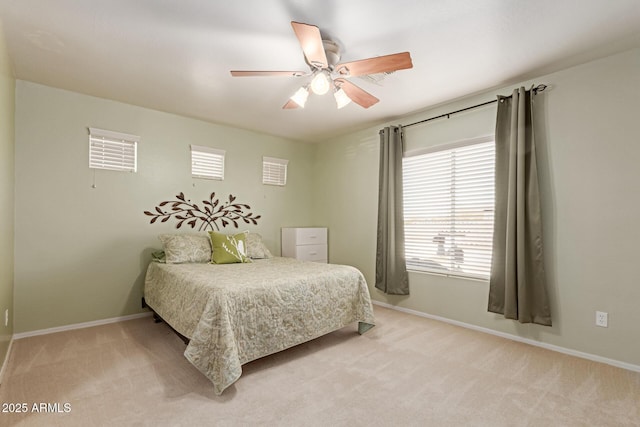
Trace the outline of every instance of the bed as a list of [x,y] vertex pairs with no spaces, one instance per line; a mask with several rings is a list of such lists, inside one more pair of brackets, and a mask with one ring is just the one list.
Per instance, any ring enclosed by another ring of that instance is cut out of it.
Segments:
[[184,356],[213,383],[215,393],[219,395],[241,376],[243,364],[267,355],[278,352],[358,322],[358,333],[362,334],[374,325],[373,310],[366,282],[361,272],[354,267],[301,261],[289,258],[274,257],[267,259],[259,259],[249,263],[225,264],[193,263],[170,264],[153,262],[149,265],[145,279],[144,298],[146,304],[174,330],[189,340]]

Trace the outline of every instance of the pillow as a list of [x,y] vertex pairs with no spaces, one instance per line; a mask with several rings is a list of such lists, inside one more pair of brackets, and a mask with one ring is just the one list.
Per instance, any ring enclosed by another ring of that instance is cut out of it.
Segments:
[[202,263],[209,262],[211,257],[211,246],[209,238],[205,235],[173,234],[166,234],[158,236],[164,247],[165,257],[165,263]]
[[257,233],[248,233],[246,237],[246,248],[248,257],[254,259],[264,259],[273,257],[269,250],[263,243],[261,235]]
[[158,250],[151,253],[152,260],[153,262],[162,263],[166,263],[166,256],[164,250]]
[[220,233],[211,231],[209,232],[212,249],[211,261],[212,263],[221,264],[240,263],[251,262],[251,259],[247,257],[246,246],[246,232],[233,235],[227,235]]

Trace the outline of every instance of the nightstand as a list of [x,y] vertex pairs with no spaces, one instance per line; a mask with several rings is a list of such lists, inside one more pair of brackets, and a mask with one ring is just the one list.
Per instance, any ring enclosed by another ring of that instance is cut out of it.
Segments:
[[293,227],[291,228],[282,228],[281,233],[281,240],[282,256],[303,260],[327,263],[328,259],[327,232],[327,228],[323,227]]

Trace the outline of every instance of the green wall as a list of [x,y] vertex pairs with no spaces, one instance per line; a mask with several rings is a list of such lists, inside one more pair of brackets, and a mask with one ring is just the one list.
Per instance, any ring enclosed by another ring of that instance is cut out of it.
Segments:
[[[152,249],[160,247],[157,234],[184,231],[175,229],[175,222],[150,224],[143,212],[183,191],[193,201],[203,200],[214,190],[219,196],[235,195],[239,202],[248,203],[256,214],[263,215],[258,225],[242,228],[261,233],[272,252],[280,254],[280,227],[306,225],[311,217],[312,177],[308,172],[312,167],[314,149],[312,145],[191,119],[18,80],[16,87],[15,266],[15,329],[17,333],[109,318],[141,312],[140,303],[145,272]],[[138,173],[130,173],[99,170],[95,174],[96,188],[92,188],[94,173],[88,167],[88,126],[138,135],[141,139],[138,148]],[[225,181],[216,181],[190,178],[190,144],[226,149]],[[263,186],[261,180],[263,155],[289,159],[288,182],[286,187]]]
[[[409,273],[411,295],[407,297],[387,296],[373,287],[375,274],[378,168],[378,131],[384,124],[327,141],[316,147],[314,222],[330,227],[330,262],[352,264],[363,270],[375,300],[473,325],[640,366],[640,343],[638,339],[640,288],[638,284],[637,259],[640,231],[636,223],[640,215],[640,169],[637,165],[640,154],[640,140],[636,129],[640,110],[640,49],[635,49],[522,83],[525,87],[544,82],[550,87],[537,101],[539,125],[536,130],[542,197],[545,252],[554,327],[520,324],[487,312],[488,283],[414,272]],[[494,104],[444,119],[406,129],[407,150],[494,133],[495,122]],[[507,95],[518,85],[497,89],[396,120],[393,124],[406,124],[493,99],[497,93]],[[609,328],[599,328],[594,325],[596,310],[609,312]]]
[[[550,87],[538,100],[538,137],[547,268],[554,326],[521,325],[486,311],[488,284],[482,281],[457,279],[422,273],[410,273],[412,293],[409,297],[390,297],[374,289],[378,168],[378,131],[384,124],[311,145],[164,113],[20,81],[15,86],[15,263],[12,259],[13,177],[4,170],[13,170],[13,131],[10,123],[0,136],[3,165],[0,186],[8,201],[0,209],[2,231],[0,291],[2,303],[11,308],[11,267],[15,284],[15,332],[23,332],[138,313],[145,270],[151,249],[159,247],[157,234],[176,231],[171,223],[150,225],[142,212],[182,191],[197,201],[214,191],[223,196],[232,193],[264,217],[258,226],[247,228],[262,233],[271,250],[279,254],[279,231],[282,226],[323,225],[329,226],[329,261],[354,265],[364,271],[374,300],[640,366],[640,342],[636,339],[640,316],[635,255],[640,234],[635,222],[640,216],[640,200],[636,195],[640,180],[640,146],[634,125],[640,111],[640,50],[635,49],[520,84],[546,83]],[[94,175],[87,167],[89,126],[140,135],[138,174],[99,171]],[[494,133],[495,105],[406,129],[408,149]],[[227,149],[227,169],[225,182],[196,180],[189,177],[189,143]],[[509,94],[518,84],[493,90],[395,120],[405,124],[495,98],[495,94]],[[262,155],[290,158],[288,187],[270,187],[260,184]],[[13,79],[3,70],[2,120],[13,117]],[[597,328],[594,324],[595,310],[609,312],[609,328]],[[11,336],[12,329],[4,329],[3,336]]]
[[[14,277],[14,126],[15,84],[5,42],[2,26],[0,21],[0,367],[3,364],[13,332],[13,299]],[[9,310],[9,324],[5,326],[5,310]]]

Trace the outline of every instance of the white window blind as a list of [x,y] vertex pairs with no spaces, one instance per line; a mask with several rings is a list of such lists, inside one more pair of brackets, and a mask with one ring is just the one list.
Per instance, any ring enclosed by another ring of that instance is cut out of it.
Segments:
[[483,138],[455,144],[405,157],[403,164],[405,238],[405,255],[409,269],[431,271],[451,275],[489,279],[491,263],[494,208],[494,138]]
[[192,177],[197,178],[224,180],[224,171],[225,151],[209,147],[191,145],[191,161]]
[[93,169],[107,169],[111,170],[137,172],[137,144],[141,138],[138,136],[105,130],[94,128],[89,128],[89,167]]
[[263,157],[263,184],[283,186],[286,185],[288,160],[270,157]]

